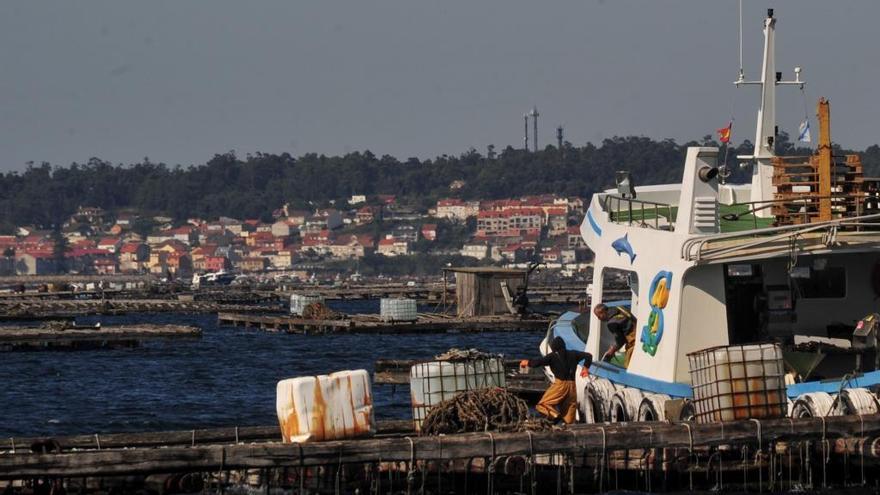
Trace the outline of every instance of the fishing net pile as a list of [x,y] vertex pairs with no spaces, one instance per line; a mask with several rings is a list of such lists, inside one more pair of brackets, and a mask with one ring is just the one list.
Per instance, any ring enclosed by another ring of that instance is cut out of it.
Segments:
[[481,351],[475,348],[467,349],[450,348],[449,350],[441,354],[435,355],[435,360],[440,361],[471,361],[503,357],[499,354],[493,354]]
[[317,302],[306,305],[303,309],[302,314],[303,319],[322,320],[333,320],[342,319],[343,315],[330,309],[329,307],[322,303]]
[[422,434],[429,435],[490,431],[523,431],[530,423],[528,405],[522,400],[503,388],[488,388],[464,392],[431,408],[421,427]]

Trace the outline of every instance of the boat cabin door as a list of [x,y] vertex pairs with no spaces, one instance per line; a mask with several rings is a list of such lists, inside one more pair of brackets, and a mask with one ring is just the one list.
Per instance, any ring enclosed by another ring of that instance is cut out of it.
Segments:
[[766,326],[766,315],[767,303],[761,266],[757,264],[729,264],[724,267],[725,279],[725,287],[729,341],[731,345],[758,342],[761,338],[762,329]]

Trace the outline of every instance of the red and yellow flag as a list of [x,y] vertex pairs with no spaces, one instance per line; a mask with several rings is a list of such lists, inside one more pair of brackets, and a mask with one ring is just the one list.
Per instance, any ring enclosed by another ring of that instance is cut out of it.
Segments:
[[731,120],[726,127],[718,129],[716,131],[719,137],[720,143],[729,143],[731,136],[732,124]]

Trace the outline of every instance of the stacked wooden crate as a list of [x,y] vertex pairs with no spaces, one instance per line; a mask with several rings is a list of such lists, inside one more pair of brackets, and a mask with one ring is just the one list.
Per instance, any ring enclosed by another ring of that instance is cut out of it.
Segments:
[[[779,225],[802,224],[858,215],[861,211],[861,197],[863,193],[863,170],[859,155],[832,156],[830,171],[826,179],[821,172],[820,156],[814,156],[776,157],[773,161],[774,168],[773,183],[776,189],[776,202],[773,207],[773,212]],[[830,218],[826,218],[827,214],[823,214],[822,207],[824,201],[830,208]],[[825,180],[829,181],[827,189],[822,187]]]
[[778,225],[789,225],[828,221],[838,218],[858,216],[862,213],[864,196],[862,164],[858,155],[834,156],[831,142],[830,119],[830,103],[822,97],[817,106],[817,117],[819,124],[819,139],[817,149],[813,155],[805,157],[777,157],[773,159],[774,172],[773,181],[776,191],[773,213],[776,217]]

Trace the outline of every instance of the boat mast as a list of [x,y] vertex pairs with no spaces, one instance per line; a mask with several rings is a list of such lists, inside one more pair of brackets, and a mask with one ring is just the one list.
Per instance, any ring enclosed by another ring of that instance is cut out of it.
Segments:
[[[800,67],[795,68],[795,81],[783,81],[780,73],[775,70],[775,26],[774,9],[768,9],[764,25],[764,47],[761,79],[757,81],[745,81],[741,66],[738,80],[733,83],[737,85],[761,85],[761,105],[758,111],[754,149],[752,156],[739,156],[739,160],[754,160],[751,187],[751,202],[770,201],[774,196],[772,182],[773,170],[772,159],[776,156],[775,149],[777,131],[775,94],[777,85],[795,85],[802,88],[804,84],[800,79]],[[760,217],[772,217],[772,210],[769,208],[757,209],[755,214]],[[754,205],[758,208],[764,205]]]

